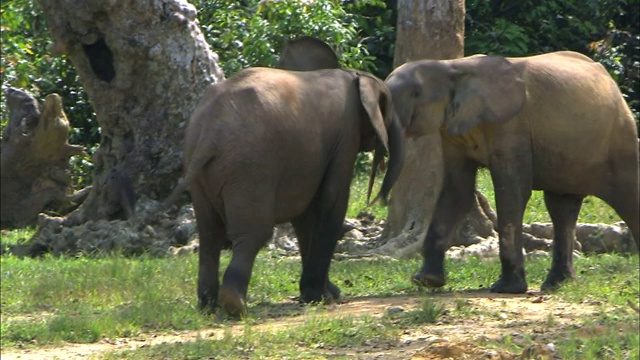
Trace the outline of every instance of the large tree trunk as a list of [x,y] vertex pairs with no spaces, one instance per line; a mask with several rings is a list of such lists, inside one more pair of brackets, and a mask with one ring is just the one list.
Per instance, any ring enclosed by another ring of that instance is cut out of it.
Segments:
[[[440,135],[432,135],[408,140],[404,168],[394,187],[389,207],[388,220],[384,235],[388,240],[377,252],[399,257],[411,255],[417,252],[426,234],[443,181],[443,164]],[[449,59],[462,57],[464,50],[464,27],[465,9],[463,0],[398,0],[397,36],[394,60],[394,68],[408,61],[423,59]],[[477,207],[473,212],[479,217],[472,220],[474,229],[478,226],[483,234],[492,233],[493,227],[481,208]]]
[[[93,158],[95,169],[92,190],[83,205],[61,221],[42,221],[43,227],[35,237],[40,242],[50,246],[62,223],[65,228],[91,222],[132,218],[133,213],[146,213],[174,187],[182,169],[181,158],[183,135],[190,114],[208,85],[224,78],[217,64],[217,55],[211,52],[199,28],[195,7],[182,0],[162,0],[156,1],[48,0],[41,2],[54,42],[54,51],[59,54],[65,54],[75,67],[95,109],[101,129],[101,143]],[[81,241],[80,236],[92,236],[83,230],[65,236]],[[118,243],[117,239],[102,246],[108,249]]]

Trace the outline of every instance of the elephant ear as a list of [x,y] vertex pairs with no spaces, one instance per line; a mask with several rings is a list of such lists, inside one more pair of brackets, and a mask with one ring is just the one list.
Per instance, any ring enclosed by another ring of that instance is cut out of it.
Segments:
[[389,151],[387,128],[385,118],[389,116],[391,110],[391,95],[387,87],[383,84],[381,80],[374,78],[373,76],[357,72],[357,76],[361,103],[368,115],[371,124],[380,142],[386,151]]
[[504,58],[491,56],[474,56],[472,57],[451,61],[451,67],[455,81],[454,93],[446,110],[445,123],[447,132],[451,135],[460,135],[484,121],[491,122],[503,122],[510,119],[521,111],[526,101],[526,89],[521,72],[515,64]]
[[296,39],[287,41],[284,47],[283,52],[276,67],[284,70],[303,71],[308,71],[324,69],[334,69],[339,67],[338,58],[336,54],[329,45],[319,39],[308,36],[304,36]]

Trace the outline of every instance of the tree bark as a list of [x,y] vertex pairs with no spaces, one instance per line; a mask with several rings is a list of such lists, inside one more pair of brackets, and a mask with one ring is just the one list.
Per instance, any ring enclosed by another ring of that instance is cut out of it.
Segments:
[[[388,239],[378,252],[398,257],[409,256],[418,252],[430,223],[443,180],[443,162],[440,135],[432,135],[408,140],[404,168],[394,187],[390,202],[387,223],[383,236]],[[463,0],[398,0],[397,36],[394,60],[394,68],[408,61],[424,59],[432,59],[437,60],[463,57],[464,47],[464,27],[465,9]],[[479,231],[486,233],[488,227],[493,228],[485,221],[486,217],[480,206],[472,212],[480,217],[471,221],[484,230]],[[468,225],[461,228],[468,229]]]
[[458,58],[464,55],[464,29],[465,11],[464,0],[398,0],[397,6],[398,12],[396,35],[396,44],[394,56],[394,68],[409,61],[424,59],[432,59],[437,60]]
[[[114,0],[110,1],[92,0],[79,2],[72,0],[42,0],[41,4],[54,42],[54,53],[66,55],[75,67],[95,109],[101,130],[101,143],[92,160],[95,166],[92,189],[85,202],[61,222],[65,227],[80,225],[90,221],[104,221],[129,219],[135,213],[144,213],[155,207],[156,203],[168,194],[175,185],[182,171],[181,159],[184,130],[190,115],[208,85],[222,80],[224,76],[217,64],[217,55],[210,50],[200,30],[194,6],[182,0],[132,1]],[[35,237],[46,237],[42,230]],[[55,221],[53,227],[60,227],[60,221]]]

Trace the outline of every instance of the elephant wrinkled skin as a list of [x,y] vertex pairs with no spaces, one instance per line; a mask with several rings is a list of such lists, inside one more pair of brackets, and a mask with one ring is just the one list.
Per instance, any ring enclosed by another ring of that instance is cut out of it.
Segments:
[[628,226],[637,244],[639,240],[638,132],[632,114],[615,83],[603,66],[578,53],[565,51],[522,58],[507,58],[479,55],[453,60],[435,61],[425,60],[406,63],[392,72],[386,80],[392,93],[396,112],[410,137],[439,132],[442,139],[445,171],[443,187],[438,199],[434,216],[423,245],[423,266],[413,279],[420,285],[438,287],[445,285],[444,255],[449,238],[473,204],[476,172],[479,167],[488,167],[495,187],[502,276],[490,289],[495,292],[522,293],[528,289],[524,268],[522,226],[523,213],[532,190],[543,190],[546,205],[554,226],[553,258],[551,268],[541,289],[554,289],[564,281],[574,277],[573,256],[576,223],[583,198],[587,195],[596,195],[613,207]]
[[[328,280],[329,265],[345,216],[356,155],[360,151],[389,151],[389,166],[380,191],[382,198],[386,197],[402,166],[402,132],[394,112],[389,91],[383,81],[363,72],[335,69],[301,72],[253,67],[210,87],[193,114],[186,132],[184,159],[185,175],[181,186],[189,188],[196,216],[200,238],[198,292],[199,306],[208,312],[219,306],[231,316],[242,316],[246,311],[246,293],[256,254],[271,236],[274,224],[291,221],[298,238],[303,267],[300,283],[301,302],[331,301],[339,296],[339,289]],[[232,257],[220,285],[218,272],[220,252],[224,245],[231,245]]]

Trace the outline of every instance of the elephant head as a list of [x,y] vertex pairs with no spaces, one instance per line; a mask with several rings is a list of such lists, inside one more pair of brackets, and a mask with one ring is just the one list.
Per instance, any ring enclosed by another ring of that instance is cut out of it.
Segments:
[[519,68],[507,59],[499,57],[479,55],[462,59],[440,61],[426,60],[407,63],[399,67],[390,74],[386,80],[393,96],[396,111],[403,126],[407,128],[407,136],[416,136],[434,133],[444,128],[447,134],[452,136],[459,135],[484,122],[502,122],[511,118],[521,111],[526,101],[526,88]]
[[339,67],[337,56],[330,46],[321,40],[308,36],[304,36],[296,39],[287,41],[282,54],[276,67],[287,70],[298,71],[307,71],[323,69],[330,69]]

